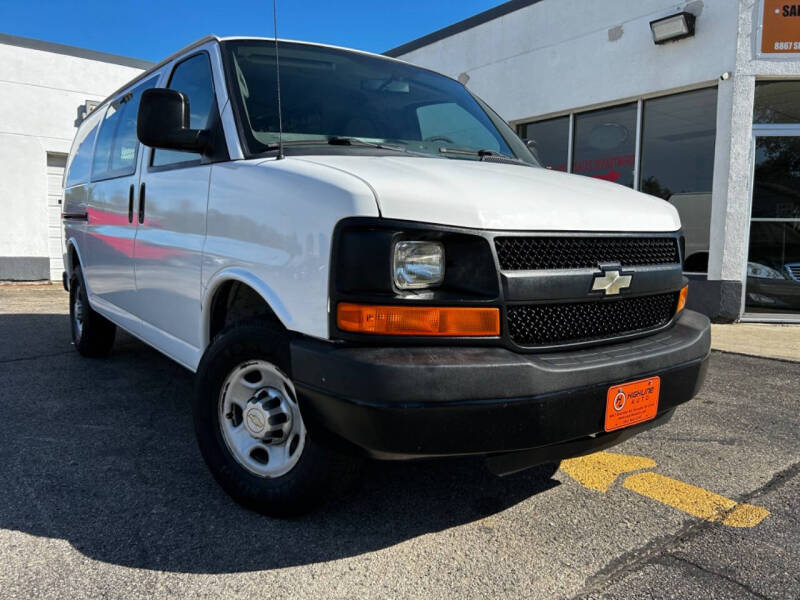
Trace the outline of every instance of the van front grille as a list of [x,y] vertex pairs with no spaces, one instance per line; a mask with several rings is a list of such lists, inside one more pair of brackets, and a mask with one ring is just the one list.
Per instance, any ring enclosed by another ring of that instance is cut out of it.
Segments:
[[495,237],[495,244],[501,270],[505,271],[594,268],[603,263],[619,263],[623,266],[653,265],[679,263],[680,259],[677,239],[673,237],[604,237],[600,236],[578,237],[543,236],[533,237]]
[[679,292],[609,300],[596,300],[585,302],[514,305],[507,308],[508,327],[512,341],[519,346],[530,347],[593,341],[657,329],[667,324],[675,314]]

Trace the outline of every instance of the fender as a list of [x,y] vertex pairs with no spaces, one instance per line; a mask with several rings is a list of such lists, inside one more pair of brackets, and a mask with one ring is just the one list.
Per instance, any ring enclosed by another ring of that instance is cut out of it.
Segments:
[[247,285],[257,292],[275,314],[286,329],[291,330],[293,322],[292,315],[274,290],[262,280],[249,271],[241,267],[226,267],[215,273],[206,284],[201,307],[202,335],[203,348],[207,347],[210,340],[211,304],[214,296],[220,286],[224,283],[231,281],[237,281]]
[[[74,250],[77,255],[79,264],[82,266],[84,264],[80,249],[77,242],[74,237],[71,237],[66,240],[65,247],[66,251],[65,256],[65,269],[67,272],[68,280],[71,276],[75,265],[72,264],[71,255],[71,250]],[[90,306],[92,293],[90,285],[85,276],[84,279],[84,284],[86,288],[87,295],[90,300]]]

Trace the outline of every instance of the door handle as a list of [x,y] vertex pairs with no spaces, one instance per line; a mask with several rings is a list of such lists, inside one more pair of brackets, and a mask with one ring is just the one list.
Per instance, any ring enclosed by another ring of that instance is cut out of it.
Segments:
[[138,222],[140,224],[142,224],[144,220],[145,208],[145,184],[143,181],[140,185],[139,199]]
[[133,219],[133,215],[134,193],[134,184],[131,184],[129,188],[129,192],[128,215],[128,223],[132,223]]

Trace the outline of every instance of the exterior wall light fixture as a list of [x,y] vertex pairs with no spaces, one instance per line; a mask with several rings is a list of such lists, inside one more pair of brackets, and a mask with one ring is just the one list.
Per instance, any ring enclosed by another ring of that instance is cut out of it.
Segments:
[[655,44],[661,44],[689,37],[694,36],[696,16],[688,12],[682,12],[677,14],[655,20],[650,22],[653,38]]

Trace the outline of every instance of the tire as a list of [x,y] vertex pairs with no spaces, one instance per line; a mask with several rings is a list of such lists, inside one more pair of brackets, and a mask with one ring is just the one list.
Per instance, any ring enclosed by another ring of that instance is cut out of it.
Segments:
[[73,271],[70,283],[69,299],[71,330],[72,340],[75,347],[82,356],[95,358],[107,356],[112,351],[116,333],[116,326],[111,322],[91,308],[88,299],[85,282],[81,269],[78,264]]
[[335,495],[356,477],[360,461],[318,444],[311,439],[306,430],[290,377],[291,371],[288,334],[265,321],[251,320],[228,328],[218,335],[206,351],[198,368],[193,414],[196,435],[201,453],[210,471],[223,490],[244,507],[271,517],[291,517],[310,511]]

